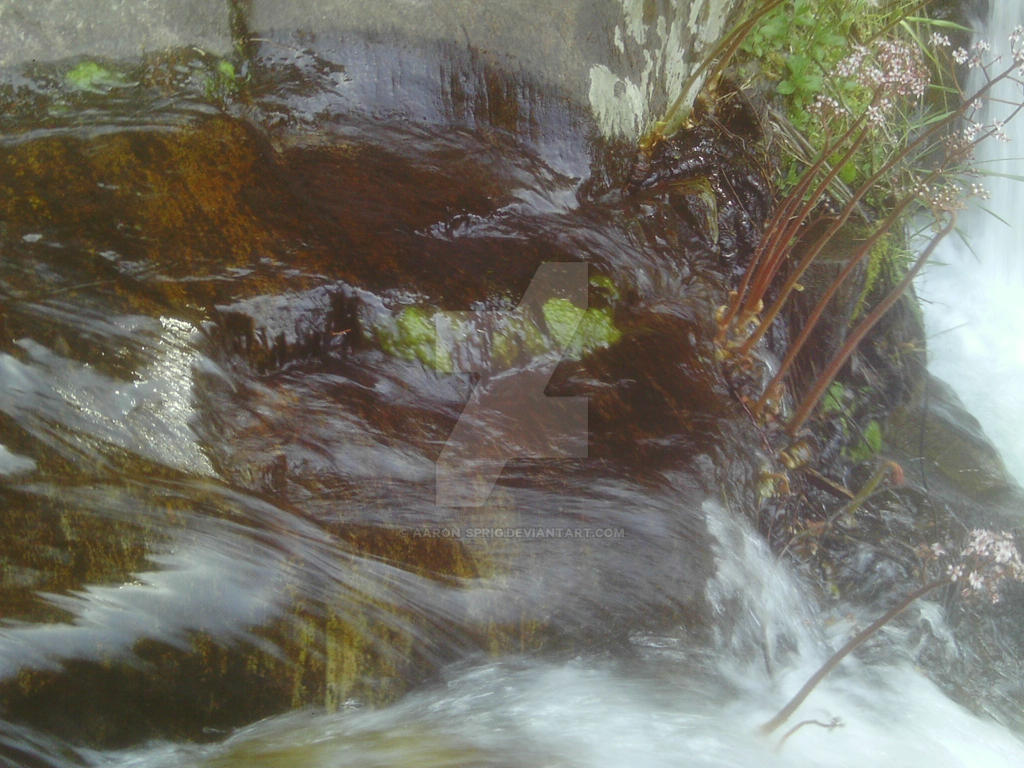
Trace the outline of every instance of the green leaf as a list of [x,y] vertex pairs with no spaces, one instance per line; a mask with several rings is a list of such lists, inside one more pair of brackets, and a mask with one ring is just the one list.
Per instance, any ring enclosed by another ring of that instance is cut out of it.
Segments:
[[926,17],[910,16],[905,19],[906,22],[914,22],[936,27],[953,29],[966,32],[974,32],[971,28],[962,25],[951,21],[939,19],[931,19]]
[[823,399],[822,410],[822,415],[830,415],[834,413],[841,413],[844,409],[845,386],[839,382],[832,382]]
[[794,54],[787,58],[786,65],[794,77],[799,77],[806,71],[811,62],[809,58],[801,54]]
[[849,456],[852,461],[859,462],[866,461],[874,457],[881,451],[883,438],[881,427],[878,421],[872,420],[866,427],[858,444],[849,450]]

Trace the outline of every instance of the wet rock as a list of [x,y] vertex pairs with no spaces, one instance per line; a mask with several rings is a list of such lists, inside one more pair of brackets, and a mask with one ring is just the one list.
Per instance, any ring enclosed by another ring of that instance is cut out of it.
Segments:
[[[489,101],[495,124],[507,128],[536,108],[512,79],[510,91],[502,87],[497,71],[524,72],[559,91],[578,104],[590,105],[604,135],[636,138],[667,107],[703,51],[717,40],[738,3],[727,0],[696,0],[668,6],[615,1],[546,3],[533,0],[524,3],[468,2],[386,3],[343,0],[311,0],[284,4],[268,0],[254,0],[249,17],[250,30],[261,38],[308,49],[344,68],[346,84],[340,97],[375,112],[398,113],[419,119],[445,112],[445,100]],[[494,77],[466,79],[459,61],[468,47],[493,66]],[[429,64],[431,43],[452,46],[448,63],[438,68]],[[501,112],[493,111],[496,104],[505,105]]]
[[[20,257],[0,263],[0,275],[18,304],[9,319],[11,385],[2,394],[4,444],[38,464],[5,499],[18,509],[4,547],[3,598],[23,623],[2,637],[9,672],[0,683],[0,712],[89,744],[120,745],[151,737],[200,738],[289,707],[383,704],[465,654],[615,648],[637,627],[705,624],[704,584],[713,567],[700,501],[708,496],[721,423],[735,416],[706,353],[714,289],[705,282],[710,201],[684,225],[670,191],[627,199],[610,192],[599,204],[506,135],[345,124],[348,132],[290,140],[220,114],[196,118],[180,129],[57,133],[14,141],[0,150],[0,207],[6,244]],[[551,447],[541,414],[514,408],[480,415],[488,446],[516,449],[488,502],[468,509],[438,503],[436,465],[478,380],[431,371],[417,356],[384,349],[372,319],[406,317],[407,335],[419,341],[427,310],[500,311],[516,305],[542,262],[593,263],[588,303],[567,294],[541,297],[530,316],[540,338],[572,347],[569,324],[585,325],[586,336],[547,391],[546,371],[530,371],[533,333],[509,334],[521,346],[499,383],[527,381],[534,396],[592,399],[592,428],[556,440],[593,439],[593,457],[541,462]],[[668,245],[667,230],[688,232]],[[637,212],[656,212],[635,227]],[[188,449],[187,464],[169,449]]]
[[896,410],[890,417],[886,430],[886,442],[915,465],[923,464],[925,472],[936,472],[955,489],[971,498],[982,499],[1015,486],[995,448],[984,434],[977,420],[967,412],[958,397],[948,385],[929,375],[911,401]]
[[226,54],[231,51],[232,41],[229,20],[229,4],[224,0],[143,0],[108,2],[97,0],[69,3],[58,0],[3,0],[0,4],[0,67],[86,55],[113,58],[133,58],[147,52],[174,47],[198,46],[214,53]]

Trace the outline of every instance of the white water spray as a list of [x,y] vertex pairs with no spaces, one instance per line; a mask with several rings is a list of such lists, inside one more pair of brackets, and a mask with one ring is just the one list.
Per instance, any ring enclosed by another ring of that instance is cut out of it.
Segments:
[[[634,633],[630,660],[585,656],[559,663],[526,657],[452,667],[442,682],[412,694],[387,709],[326,713],[296,712],[255,723],[216,745],[162,744],[123,752],[89,755],[102,768],[248,768],[410,765],[455,768],[463,766],[562,766],[566,768],[644,768],[749,766],[753,768],[859,768],[870,765],[946,768],[1012,768],[1024,764],[1024,746],[1009,730],[974,716],[948,698],[906,659],[879,666],[848,659],[814,691],[788,726],[769,739],[756,730],[850,633],[848,621],[826,622],[796,578],[772,554],[745,520],[710,502],[704,506],[715,545],[716,576],[708,586],[708,600],[722,617],[722,630],[711,648],[696,648],[683,629],[678,633]],[[830,721],[837,716],[843,725],[832,730],[811,726],[798,730],[778,749],[781,734],[802,720]]]
[[[917,289],[924,303],[930,371],[951,385],[1001,453],[1009,471],[1020,482],[1024,482],[1024,336],[1024,211],[1022,182],[1012,177],[1024,175],[1024,123],[1019,118],[1007,126],[1008,143],[988,139],[979,147],[978,168],[988,176],[982,181],[991,194],[983,209],[975,208],[960,218],[964,239],[950,237],[918,282]],[[991,0],[987,19],[978,37],[992,44],[992,53],[1008,57],[1008,33],[1018,25],[1024,25],[1024,2]],[[1020,87],[1007,82],[987,107],[983,119],[987,124],[1002,117],[1012,108],[1000,99],[1016,102],[1021,98]]]

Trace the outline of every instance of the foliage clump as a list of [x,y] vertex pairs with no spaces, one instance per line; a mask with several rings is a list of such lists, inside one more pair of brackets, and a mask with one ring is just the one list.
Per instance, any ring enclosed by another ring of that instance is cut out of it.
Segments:
[[[755,416],[769,422],[787,416],[786,431],[793,436],[800,430],[859,343],[897,301],[955,223],[968,198],[985,196],[970,162],[980,141],[1005,138],[1003,125],[1021,110],[1021,102],[1012,103],[1003,120],[984,123],[982,113],[999,82],[1022,83],[1023,32],[1011,33],[1009,62],[991,54],[988,43],[978,43],[969,50],[954,47],[946,32],[958,25],[917,15],[927,2],[874,3],[867,0],[785,0],[764,5],[726,37],[730,49],[755,60],[765,78],[774,78],[775,103],[782,109],[771,112],[788,148],[779,199],[739,284],[717,315],[719,358],[749,383],[761,343],[794,293],[803,289],[802,277],[855,216],[867,233],[840,268],[786,348],[782,362],[759,391],[740,392]],[[853,314],[855,325],[846,332],[845,341],[786,415],[785,378],[834,297],[869,258],[869,284]],[[907,238],[908,222],[930,221],[931,238],[912,261],[896,256]],[[886,271],[896,275],[892,289],[876,297],[878,276]],[[983,84],[971,87],[962,83],[964,67],[980,72]]]

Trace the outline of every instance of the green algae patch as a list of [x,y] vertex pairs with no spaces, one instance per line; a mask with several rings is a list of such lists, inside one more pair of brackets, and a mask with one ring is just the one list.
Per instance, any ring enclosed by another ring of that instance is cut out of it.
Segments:
[[481,370],[488,367],[495,371],[506,370],[537,357],[555,352],[572,359],[578,359],[595,351],[615,344],[621,337],[610,308],[582,309],[565,298],[552,298],[544,303],[539,316],[521,307],[507,312],[450,312],[415,306],[406,307],[382,322],[373,324],[372,335],[384,353],[410,361],[417,361],[440,373],[452,373],[457,370]]
[[561,349],[568,349],[582,323],[583,317],[586,311],[565,298],[553,298],[545,302],[542,310],[545,322],[549,333]]
[[523,312],[518,311],[511,314],[494,332],[491,342],[491,359],[495,366],[504,369],[510,368],[520,360],[527,359],[543,354],[548,350],[548,345],[542,332],[535,322]]
[[452,373],[453,366],[450,352],[439,348],[437,331],[435,323],[435,314],[426,309],[415,307],[407,307],[396,316],[393,324],[379,329],[378,336],[383,351],[406,360],[418,360],[426,366],[443,373]]
[[620,298],[620,293],[617,287],[611,279],[604,275],[594,275],[589,280],[589,285],[599,294],[612,303]]
[[236,69],[232,62],[225,60],[220,60],[217,65],[217,70],[220,75],[226,78],[233,80],[237,77]]
[[94,61],[87,60],[80,63],[66,73],[65,80],[70,87],[75,90],[97,93],[102,93],[111,88],[127,85],[124,78],[119,74],[110,70]]
[[600,309],[588,309],[584,313],[571,349],[574,353],[588,354],[598,349],[610,347],[619,341],[622,335],[620,330],[616,326],[610,309],[605,308]]
[[609,347],[617,342],[621,337],[621,331],[616,327],[610,308],[582,309],[565,298],[553,298],[544,303],[542,310],[547,329],[552,338],[569,356],[579,356],[589,354],[598,349]]
[[209,74],[204,78],[204,91],[206,98],[223,106],[230,98],[239,94],[243,85],[249,80],[239,75],[234,63],[226,59],[220,59],[212,68]]

